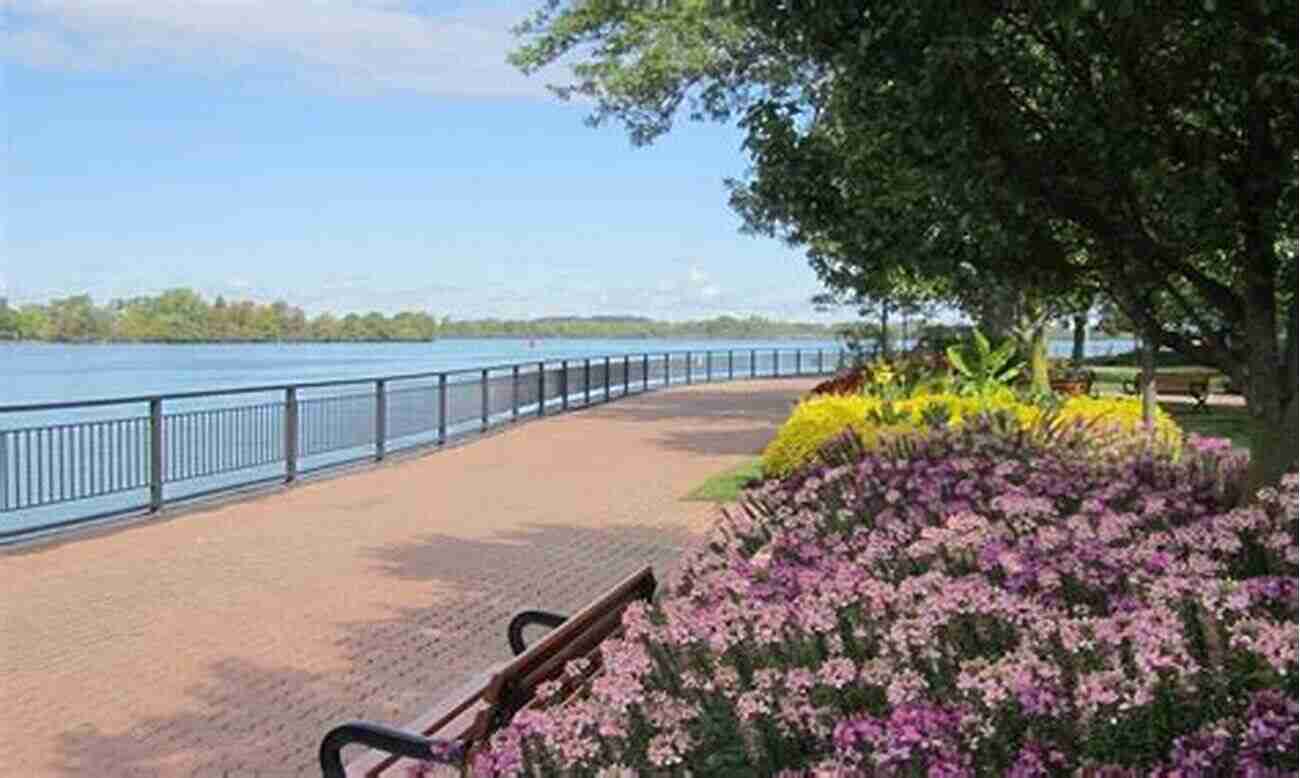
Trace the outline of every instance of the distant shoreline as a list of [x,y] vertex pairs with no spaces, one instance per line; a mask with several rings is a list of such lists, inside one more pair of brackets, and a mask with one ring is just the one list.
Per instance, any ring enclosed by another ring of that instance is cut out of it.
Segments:
[[[248,340],[244,339],[179,341],[173,340],[82,340],[0,339],[0,345],[114,346],[133,345],[173,346],[236,345],[363,345],[408,344],[467,341],[626,341],[635,342],[649,340],[695,342],[706,341],[729,342],[760,341],[839,341],[840,337],[831,333],[826,334],[773,335],[685,335],[671,336],[649,335],[556,335],[538,336],[516,335],[473,335],[444,337],[428,339],[322,340],[305,339],[291,340]],[[1133,341],[1131,336],[1117,335],[1100,337],[1090,336],[1088,342]],[[1050,342],[1071,342],[1072,338],[1068,334],[1049,337]]]
[[470,341],[535,341],[539,343],[550,341],[625,341],[636,342],[649,340],[693,342],[708,341],[722,342],[773,341],[837,341],[839,336],[828,335],[761,335],[739,336],[722,335],[704,336],[614,335],[532,336],[494,335],[448,337],[416,340],[387,339],[377,340],[206,340],[186,341],[164,340],[75,340],[0,339],[0,345],[114,346],[145,345],[158,346],[253,345],[365,345],[410,344]]

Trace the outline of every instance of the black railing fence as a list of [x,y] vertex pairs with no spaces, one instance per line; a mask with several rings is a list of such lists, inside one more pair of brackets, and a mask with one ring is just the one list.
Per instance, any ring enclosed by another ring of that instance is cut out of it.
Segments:
[[517,363],[450,371],[76,402],[0,406],[0,542],[11,542],[122,514],[158,510],[168,503],[275,481],[291,482],[307,473],[365,460],[379,461],[396,451],[437,445],[524,418],[544,416],[666,386],[742,379],[827,374],[847,363],[844,350],[767,348],[641,353]]

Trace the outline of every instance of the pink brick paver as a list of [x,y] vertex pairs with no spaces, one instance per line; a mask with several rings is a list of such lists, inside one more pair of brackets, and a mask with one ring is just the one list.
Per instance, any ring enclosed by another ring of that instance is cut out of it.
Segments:
[[718,515],[715,505],[681,500],[692,487],[758,451],[812,380],[784,380],[704,385],[658,392],[524,425],[447,451],[76,541],[0,555],[4,595],[0,600],[0,776],[262,776],[315,774],[315,747],[327,726],[353,717],[404,723],[471,673],[507,656],[503,630],[511,613],[523,607],[572,610],[642,563],[667,572],[686,545]]

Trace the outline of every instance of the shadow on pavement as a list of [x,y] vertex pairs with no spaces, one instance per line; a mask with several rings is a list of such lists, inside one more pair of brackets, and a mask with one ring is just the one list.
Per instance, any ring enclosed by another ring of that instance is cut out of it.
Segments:
[[[381,574],[428,584],[428,604],[415,607],[383,607],[371,619],[334,624],[343,666],[332,671],[298,669],[290,663],[263,665],[231,658],[211,664],[203,680],[189,689],[184,713],[142,718],[127,732],[107,732],[73,726],[58,736],[57,776],[222,776],[237,777],[317,775],[316,752],[320,737],[332,725],[358,717],[399,725],[416,717],[442,694],[456,687],[471,675],[509,656],[504,631],[512,614],[529,606],[570,613],[643,564],[653,564],[662,587],[693,537],[688,531],[628,525],[602,528],[529,524],[516,531],[477,541],[434,533],[415,542],[371,548],[367,555]],[[231,629],[257,630],[257,624],[231,624]],[[324,598],[350,596],[345,592],[321,591]],[[121,682],[149,683],[145,677]]]
[[586,412],[592,419],[606,419],[619,422],[657,422],[671,420],[682,423],[656,437],[655,443],[665,449],[703,455],[752,455],[760,452],[770,439],[775,429],[787,418],[798,399],[814,382],[806,379],[781,380],[756,384],[740,382],[727,388],[712,386],[690,388],[690,403],[682,402],[681,394],[648,395],[633,402],[598,407]]

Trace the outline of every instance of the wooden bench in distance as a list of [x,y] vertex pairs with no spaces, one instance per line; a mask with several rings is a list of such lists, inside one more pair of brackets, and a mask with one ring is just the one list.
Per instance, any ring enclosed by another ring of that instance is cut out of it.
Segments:
[[[318,752],[324,778],[374,778],[398,775],[415,760],[459,764],[469,759],[477,748],[521,710],[534,704],[538,685],[564,677],[566,685],[558,696],[563,699],[600,666],[599,644],[620,629],[623,611],[632,601],[652,599],[656,585],[651,567],[646,567],[628,577],[571,617],[540,611],[525,611],[512,618],[506,634],[515,658],[476,677],[403,729],[370,722],[356,721],[336,726],[324,736]],[[531,625],[548,627],[553,629],[531,647],[524,645],[523,629]],[[565,675],[565,668],[571,660],[588,658],[586,674],[575,679]],[[364,745],[368,750],[344,767],[341,750],[347,745]]]
[[[1211,376],[1207,374],[1197,374],[1155,373],[1155,390],[1157,394],[1176,395],[1185,395],[1190,396],[1195,400],[1197,409],[1202,409],[1206,407],[1206,401],[1209,395],[1209,384]],[[1123,382],[1123,390],[1129,394],[1140,394],[1140,377]]]

